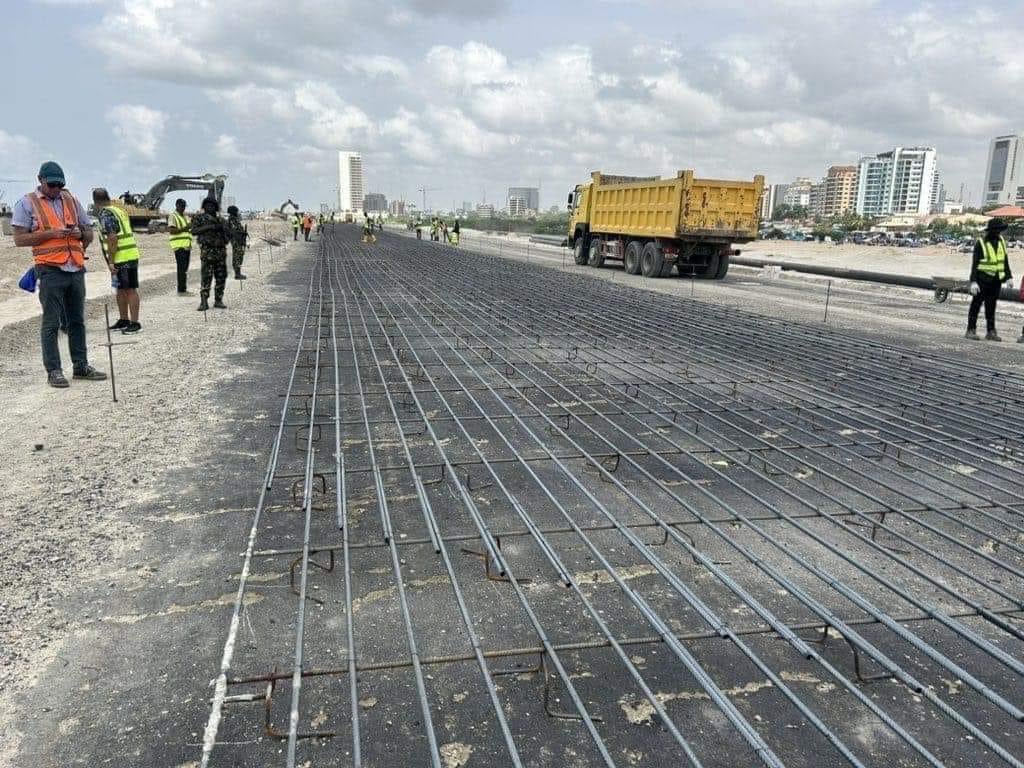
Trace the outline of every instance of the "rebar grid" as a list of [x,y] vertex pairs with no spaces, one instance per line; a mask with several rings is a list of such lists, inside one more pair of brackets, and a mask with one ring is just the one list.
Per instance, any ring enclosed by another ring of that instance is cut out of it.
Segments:
[[[471,742],[486,765],[562,765],[568,749],[581,765],[887,765],[1023,764],[1020,697],[1024,555],[1020,434],[990,434],[1024,403],[1024,377],[858,337],[588,279],[584,269],[565,272],[390,236],[369,247],[357,244],[354,228],[327,229],[311,270],[299,336],[261,497],[257,504],[204,743],[202,764],[234,764],[245,742],[217,742],[226,704],[265,703],[265,734],[288,743],[280,763],[339,765],[446,765],[445,744]],[[282,623],[279,603],[246,607],[251,566],[291,558],[291,583],[299,604]],[[544,688],[540,716],[490,662],[535,655]],[[455,681],[466,662],[476,662],[472,725],[454,734],[446,714]],[[358,587],[381,552],[388,554],[387,607],[368,615]],[[359,696],[366,689],[388,694],[387,710],[404,718],[393,738],[366,740],[380,726]],[[769,701],[747,699],[731,684],[742,671],[766,681]],[[277,685],[291,689],[287,732],[272,728]],[[234,660],[242,616],[259,627],[243,664]],[[453,545],[479,543],[484,567],[475,573]],[[813,691],[802,685],[794,665],[822,676]],[[664,693],[691,684],[693,707]],[[622,719],[622,713],[647,713],[645,730]],[[438,594],[423,592],[422,572],[433,572]],[[391,635],[404,638],[404,657],[389,650]],[[554,708],[556,682],[572,711]],[[250,720],[233,713],[232,728],[243,734]],[[266,684],[265,695],[227,691]],[[303,680],[338,681],[308,691]],[[287,623],[292,645],[277,643]],[[314,727],[333,715],[334,731]],[[334,442],[333,462],[319,445]],[[637,647],[659,660],[638,660]]]

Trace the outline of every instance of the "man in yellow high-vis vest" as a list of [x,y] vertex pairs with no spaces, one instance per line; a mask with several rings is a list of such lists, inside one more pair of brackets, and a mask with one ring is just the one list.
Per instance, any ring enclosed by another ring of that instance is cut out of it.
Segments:
[[140,304],[138,266],[140,254],[126,209],[113,204],[106,189],[98,188],[93,190],[93,199],[99,218],[99,240],[104,258],[112,277],[112,284],[116,289],[116,298],[119,311],[119,320],[110,328],[125,333],[138,333],[142,328],[139,318]]
[[185,296],[190,295],[187,290],[187,274],[189,269],[192,239],[190,228],[191,224],[185,213],[187,202],[183,199],[178,198],[175,204],[175,210],[168,217],[169,244],[175,258],[177,273],[177,294]]
[[1001,234],[1007,227],[1006,221],[998,218],[991,218],[988,223],[984,235],[977,240],[973,253],[972,268],[970,276],[970,292],[973,298],[969,310],[966,338],[976,340],[980,337],[975,330],[980,309],[984,305],[987,330],[985,339],[991,341],[1001,341],[996,329],[996,307],[1003,283],[1012,280],[1005,241]]

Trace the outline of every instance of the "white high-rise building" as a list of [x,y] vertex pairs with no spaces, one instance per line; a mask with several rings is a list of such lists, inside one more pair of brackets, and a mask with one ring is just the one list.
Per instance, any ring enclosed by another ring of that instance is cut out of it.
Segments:
[[1024,205],[1024,135],[1006,135],[994,138],[990,145],[985,181],[983,188],[982,205]]
[[348,151],[339,151],[338,156],[339,169],[338,176],[338,207],[341,212],[361,213],[363,209],[364,193],[364,184],[362,158],[360,152]]
[[527,203],[525,198],[513,195],[508,197],[508,213],[510,217],[516,218],[525,216],[527,209]]
[[812,187],[815,185],[812,179],[805,177],[798,177],[791,184],[787,185],[782,200],[782,204],[793,207],[802,207],[807,208],[810,204],[810,198]]
[[891,151],[864,158],[859,162],[856,204],[856,212],[861,215],[872,216],[903,215],[927,215],[932,209],[937,173],[936,149],[929,147],[916,147],[910,148],[896,147]]

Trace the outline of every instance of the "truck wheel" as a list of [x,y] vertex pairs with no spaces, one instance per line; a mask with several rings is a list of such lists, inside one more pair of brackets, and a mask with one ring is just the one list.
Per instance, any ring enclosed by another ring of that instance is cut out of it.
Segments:
[[646,277],[660,277],[664,264],[664,260],[661,248],[657,243],[649,242],[643,246],[641,257],[641,266],[642,274]]
[[603,266],[605,259],[605,257],[601,250],[601,241],[597,239],[593,239],[590,244],[588,264],[592,267],[599,268]]
[[721,280],[725,277],[728,271],[730,262],[730,255],[727,253],[723,253],[719,258],[719,262],[717,271],[713,279]]
[[576,265],[586,265],[588,253],[585,249],[584,237],[577,237],[574,244],[573,255],[574,261]]
[[627,245],[624,254],[624,269],[627,274],[636,275],[641,273],[641,267],[642,243],[632,239]]
[[701,279],[715,279],[718,272],[721,258],[719,254],[714,254],[708,258],[708,262],[706,266],[697,266],[695,272],[695,277]]

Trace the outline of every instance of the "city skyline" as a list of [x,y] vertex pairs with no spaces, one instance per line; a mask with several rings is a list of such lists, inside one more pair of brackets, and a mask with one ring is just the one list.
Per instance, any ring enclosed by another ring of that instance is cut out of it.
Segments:
[[[67,111],[97,115],[69,132],[35,118],[35,96],[15,88],[0,123],[0,176],[30,180],[44,158],[61,161],[74,188],[140,189],[171,173],[225,172],[231,194],[246,208],[275,207],[289,197],[312,205],[336,199],[336,151],[359,148],[375,189],[391,199],[419,200],[418,187],[436,188],[435,201],[481,200],[484,187],[499,201],[506,186],[528,181],[541,187],[539,209],[563,202],[568,190],[593,171],[664,176],[689,167],[702,177],[789,179],[835,165],[850,165],[884,146],[933,146],[940,152],[947,189],[966,188],[976,204],[981,200],[991,138],[1020,132],[1024,79],[1014,42],[1024,31],[1024,15],[962,3],[862,2],[800,4],[801,25],[792,25],[793,2],[759,5],[640,2],[601,3],[585,15],[550,3],[452,0],[443,3],[397,2],[341,50],[338,35],[362,19],[352,1],[324,5],[315,26],[290,24],[276,5],[221,0],[200,17],[173,0],[147,5],[118,0],[36,0],[25,3],[0,32],[9,61],[36,59],[30,29],[47,28],[63,43],[35,67],[42,78],[69,72],[116,73],[120,85],[113,93],[69,92]],[[958,60],[948,53],[964,39],[984,39],[997,19],[1001,34],[976,55]],[[445,95],[443,105],[424,97],[423,82]],[[562,31],[572,22],[577,42],[566,42]],[[309,51],[300,61],[288,54],[297,45]],[[532,33],[524,38],[511,33],[527,24]]]

